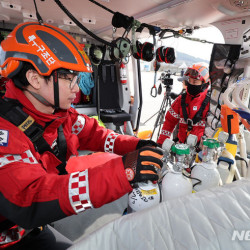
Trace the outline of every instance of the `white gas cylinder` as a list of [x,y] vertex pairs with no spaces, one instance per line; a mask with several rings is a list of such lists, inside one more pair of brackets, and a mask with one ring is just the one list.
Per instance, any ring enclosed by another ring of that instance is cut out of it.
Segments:
[[[194,178],[198,179],[198,180],[192,179],[193,187],[193,189],[196,191],[200,191],[209,188],[219,186],[220,180],[220,175],[217,169],[217,166],[215,162],[211,162],[207,163],[205,161],[194,166],[191,172],[191,178]],[[201,182],[199,183],[199,179]]]
[[174,170],[170,170],[164,177],[162,183],[162,200],[164,201],[173,199],[193,193],[192,192],[192,185],[191,181],[187,177],[183,176],[182,172],[175,172]]
[[132,192],[128,195],[129,200],[128,205],[128,213],[139,211],[152,206],[160,203],[160,192],[159,187],[157,183],[155,184],[150,181],[149,180],[147,184],[146,182],[137,183],[138,187],[134,188]]

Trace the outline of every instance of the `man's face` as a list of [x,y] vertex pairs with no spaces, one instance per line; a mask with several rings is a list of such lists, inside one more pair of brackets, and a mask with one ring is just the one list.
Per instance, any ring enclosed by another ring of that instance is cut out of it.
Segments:
[[79,88],[77,84],[74,84],[76,81],[77,76],[73,74],[67,74],[63,76],[60,76],[59,74],[59,105],[61,109],[69,109],[72,103],[76,97],[76,94],[79,90]]
[[[33,96],[29,92],[25,92],[25,93],[37,109],[38,110],[44,113],[52,114],[54,111],[53,105],[54,105],[54,86],[53,75],[48,79],[46,79],[42,76],[38,74],[35,70],[28,70],[26,74],[27,81],[31,84],[27,88],[27,90],[39,95],[40,96],[51,105],[47,105],[42,101],[39,100]],[[76,97],[76,94],[79,90],[77,79],[77,75],[69,73],[64,74],[58,74],[59,96],[59,107],[62,109],[69,109],[72,103]]]
[[189,77],[189,80],[188,80],[190,84],[195,85],[201,85],[202,83],[202,81],[200,80]]
[[[76,93],[80,90],[77,84],[73,85],[71,84],[72,80],[76,80],[73,78],[77,77],[73,74],[64,74],[62,77],[59,73],[58,79],[59,83],[59,107],[62,109],[69,109],[72,103],[76,97]],[[52,104],[54,104],[54,96],[53,77],[49,77],[51,78],[45,83],[44,84],[40,91],[41,91],[40,94],[47,100]],[[45,78],[44,81],[46,81]]]

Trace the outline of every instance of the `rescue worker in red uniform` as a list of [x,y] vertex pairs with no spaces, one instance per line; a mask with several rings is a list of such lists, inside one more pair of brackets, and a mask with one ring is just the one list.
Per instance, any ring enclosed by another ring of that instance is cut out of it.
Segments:
[[198,63],[187,69],[184,75],[186,87],[186,91],[177,98],[173,103],[166,114],[164,123],[159,137],[157,141],[158,144],[162,145],[165,139],[171,137],[173,131],[177,124],[179,124],[177,139],[180,143],[185,143],[187,137],[189,133],[193,134],[197,136],[199,141],[204,134],[205,127],[207,114],[209,109],[209,102],[210,98],[208,90],[210,80],[209,77],[209,71],[207,67],[202,63]]
[[[70,106],[79,90],[78,83],[78,72],[92,72],[89,59],[78,43],[68,34],[59,28],[46,24],[31,22],[18,25],[1,44],[0,58],[1,70],[1,75],[10,79],[7,83],[5,96],[0,102],[0,241],[0,248],[21,249],[66,249],[70,244],[56,241],[49,228],[40,231],[40,227],[64,217],[80,213],[88,209],[100,207],[119,198],[132,190],[132,183],[149,180],[154,181],[158,179],[156,168],[162,168],[162,150],[154,146],[158,145],[151,141],[144,141],[132,136],[118,134],[113,131],[99,126],[96,120],[78,112]],[[78,156],[78,150],[104,151],[101,162],[99,153],[88,156]],[[72,169],[79,169],[79,171],[72,172]],[[71,169],[70,174],[66,171]]]

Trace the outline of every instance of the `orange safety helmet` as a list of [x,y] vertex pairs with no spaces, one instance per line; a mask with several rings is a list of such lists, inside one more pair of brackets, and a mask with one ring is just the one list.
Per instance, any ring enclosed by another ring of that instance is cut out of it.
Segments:
[[66,32],[54,26],[47,24],[40,24],[37,22],[27,22],[17,25],[14,29],[1,44],[0,55],[0,64],[1,70],[0,74],[4,77],[11,78],[17,74],[22,67],[22,62],[28,62],[32,64],[38,72],[40,74],[44,76],[49,76],[55,70],[61,68],[81,72],[92,72],[92,69],[90,61],[86,54],[76,40]]
[[209,71],[207,67],[204,64],[200,63],[196,63],[198,64],[193,64],[192,67],[187,68],[187,69],[184,75],[192,78],[201,80],[205,83],[209,83],[210,82],[209,75]]

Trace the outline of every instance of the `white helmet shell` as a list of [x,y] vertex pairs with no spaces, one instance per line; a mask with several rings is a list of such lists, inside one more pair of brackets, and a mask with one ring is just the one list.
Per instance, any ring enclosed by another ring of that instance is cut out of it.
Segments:
[[129,200],[128,204],[130,209],[134,212],[139,211],[152,206],[160,203],[160,192],[158,184],[154,184],[150,181],[147,182],[149,183],[138,183],[138,187],[133,189],[133,190],[129,195]]

